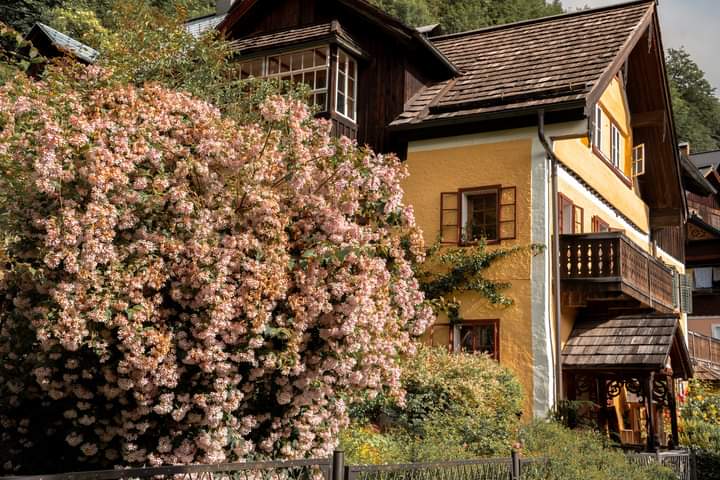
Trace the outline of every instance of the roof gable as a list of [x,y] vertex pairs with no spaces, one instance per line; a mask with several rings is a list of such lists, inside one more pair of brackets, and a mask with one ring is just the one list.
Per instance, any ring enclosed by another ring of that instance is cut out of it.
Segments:
[[461,117],[471,117],[497,111],[556,105],[561,103],[584,104],[591,94],[600,95],[620,66],[620,59],[624,58],[650,24],[654,11],[654,1],[645,0],[624,5],[591,10],[492,27],[475,31],[432,38],[431,41],[462,71],[459,77],[430,87],[410,101],[407,109],[393,124],[397,126]]
[[[363,19],[396,42],[395,46],[405,46],[422,53],[427,60],[428,65],[436,69],[438,78],[448,78],[458,74],[457,68],[419,31],[404,24],[399,20],[389,15],[377,7],[364,0],[337,0],[333,2],[320,1],[316,2],[299,2],[297,8],[304,10],[315,10],[322,9],[332,12],[338,12],[337,7],[354,16]],[[217,28],[231,35],[245,20],[251,18],[264,8],[270,15],[285,3],[292,3],[286,0],[238,0],[232,6],[230,10]],[[288,25],[262,32],[262,34],[270,34],[277,30],[287,30],[291,27],[310,27],[306,25]],[[327,20],[338,20],[342,22],[342,18],[331,18]]]

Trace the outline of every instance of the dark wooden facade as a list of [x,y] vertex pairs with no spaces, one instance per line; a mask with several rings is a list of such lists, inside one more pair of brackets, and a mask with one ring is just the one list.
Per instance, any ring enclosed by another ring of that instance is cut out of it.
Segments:
[[365,55],[358,59],[357,118],[355,124],[333,113],[332,103],[334,99],[331,94],[330,117],[339,133],[355,133],[359,144],[367,144],[376,150],[385,152],[402,150],[402,146],[392,142],[386,127],[404,110],[405,102],[429,83],[445,79],[451,75],[451,69],[430,53],[428,46],[423,47],[422,41],[392,23],[381,24],[375,19],[368,17],[376,12],[359,12],[343,2],[330,2],[319,0],[298,0],[270,1],[260,2],[244,11],[241,4],[221,26],[229,39],[238,39],[290,29],[337,21]]

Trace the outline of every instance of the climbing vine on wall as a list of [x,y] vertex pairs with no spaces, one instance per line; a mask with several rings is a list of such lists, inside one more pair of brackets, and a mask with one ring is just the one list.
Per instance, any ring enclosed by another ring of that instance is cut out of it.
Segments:
[[428,249],[426,261],[416,267],[416,274],[426,298],[431,302],[436,314],[446,313],[451,323],[459,322],[461,302],[456,295],[466,292],[475,292],[486,298],[492,305],[509,306],[513,304],[513,299],[505,293],[511,287],[511,283],[488,278],[487,271],[503,259],[526,253],[533,255],[543,252],[544,246],[538,245],[488,248],[486,241],[482,240],[473,245],[447,248],[442,246],[439,241]]

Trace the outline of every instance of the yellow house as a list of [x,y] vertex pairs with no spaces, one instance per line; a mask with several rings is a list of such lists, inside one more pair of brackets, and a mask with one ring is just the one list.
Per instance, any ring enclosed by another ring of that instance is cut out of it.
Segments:
[[464,295],[459,323],[439,317],[427,341],[458,350],[485,351],[516,372],[526,389],[527,411],[541,417],[560,399],[593,401],[600,426],[629,446],[677,446],[677,421],[666,430],[661,416],[666,411],[676,418],[674,384],[692,373],[687,353],[681,285],[684,281],[684,225],[686,215],[655,1],[644,1],[434,38],[433,42],[463,73],[458,77],[427,87],[412,98],[390,128],[407,140],[407,164],[411,173],[403,187],[429,243],[439,237],[445,245],[461,247],[482,236],[491,248],[536,244],[548,246],[543,254],[515,256],[494,267],[489,277],[511,283],[512,307],[498,308],[476,295]]
[[189,21],[187,30],[196,35],[208,28],[220,28],[238,54],[240,78],[265,77],[306,83],[319,116],[330,119],[335,134],[348,136],[379,151],[396,151],[406,159],[410,174],[403,187],[429,244],[439,237],[446,246],[460,248],[483,236],[491,248],[545,245],[539,255],[519,254],[495,266],[488,276],[511,284],[512,307],[496,308],[478,295],[464,295],[459,321],[438,318],[426,341],[455,350],[488,352],[518,375],[526,392],[525,417],[543,416],[562,399],[593,401],[598,411],[592,413],[602,427],[628,445],[677,445],[676,423],[666,431],[661,418],[665,411],[675,418],[675,380],[691,376],[683,308],[684,241],[686,213],[656,2],[648,0],[444,36],[433,36],[436,27],[411,28],[363,0],[279,0],[272,2],[246,1],[219,2],[216,14]]

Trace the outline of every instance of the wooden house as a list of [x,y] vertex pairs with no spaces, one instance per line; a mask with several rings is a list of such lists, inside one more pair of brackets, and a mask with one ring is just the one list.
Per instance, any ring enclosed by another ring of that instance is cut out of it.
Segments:
[[547,246],[540,255],[522,254],[490,271],[491,277],[512,283],[513,306],[501,310],[470,294],[463,295],[459,322],[438,318],[426,341],[452,349],[488,353],[515,372],[525,388],[525,415],[543,416],[560,398],[593,401],[599,408],[592,413],[603,428],[629,446],[650,448],[677,445],[676,421],[665,431],[663,413],[675,419],[675,383],[693,374],[686,343],[687,327],[680,287],[684,283],[687,208],[676,141],[656,1],[646,0],[433,38],[433,28],[416,31],[362,0],[237,0],[194,26],[215,24],[237,48],[242,77],[282,78],[306,83],[312,92],[310,99],[332,123],[337,134],[346,135],[381,152],[396,151],[407,163],[410,174],[403,187],[429,244],[439,237],[446,246],[464,247],[484,237],[491,248],[536,244]]

